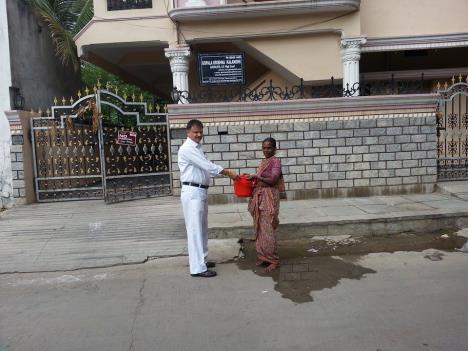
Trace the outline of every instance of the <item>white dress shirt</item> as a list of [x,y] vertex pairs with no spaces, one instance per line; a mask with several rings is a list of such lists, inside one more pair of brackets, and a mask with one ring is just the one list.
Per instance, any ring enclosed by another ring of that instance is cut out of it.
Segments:
[[202,149],[202,145],[188,138],[186,140],[180,148],[178,154],[178,164],[180,171],[180,182],[190,182],[204,185],[208,185],[211,177],[218,175],[223,169],[223,167],[216,165],[207,159]]

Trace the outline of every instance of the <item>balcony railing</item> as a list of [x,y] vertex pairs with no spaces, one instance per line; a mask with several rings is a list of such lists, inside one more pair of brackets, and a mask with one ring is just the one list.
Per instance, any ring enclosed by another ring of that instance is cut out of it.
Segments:
[[194,21],[217,20],[227,18],[249,18],[271,16],[302,15],[310,13],[325,12],[332,13],[345,13],[359,10],[361,0],[275,0],[173,0],[173,8],[169,11],[169,15],[173,20],[180,21]]
[[186,8],[206,6],[221,6],[226,5],[243,4],[259,2],[264,2],[268,1],[273,2],[278,0],[174,0],[174,8]]
[[107,10],[109,11],[124,10],[141,9],[152,8],[152,0],[107,0]]

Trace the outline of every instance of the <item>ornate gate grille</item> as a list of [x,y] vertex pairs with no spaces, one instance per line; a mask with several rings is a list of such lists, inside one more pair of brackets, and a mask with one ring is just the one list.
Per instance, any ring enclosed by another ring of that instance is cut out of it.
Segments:
[[463,179],[468,179],[468,84],[460,82],[452,85],[450,88],[440,92],[440,98],[437,110],[437,133],[438,139],[437,143],[438,157],[438,176],[439,180]]
[[[35,180],[37,199],[42,202],[104,198],[107,203],[171,194],[171,180],[168,120],[166,113],[149,112],[146,103],[128,102],[117,95],[105,90],[98,90],[93,94],[85,96],[70,106],[53,106],[47,117],[35,117],[31,119],[32,140],[35,163]],[[129,140],[121,136],[132,135]]]

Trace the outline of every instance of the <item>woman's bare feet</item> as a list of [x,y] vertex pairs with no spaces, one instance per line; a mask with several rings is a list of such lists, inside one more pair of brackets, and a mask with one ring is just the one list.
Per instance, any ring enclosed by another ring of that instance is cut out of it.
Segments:
[[272,264],[274,263],[271,264],[263,270],[267,273],[271,272],[279,268],[279,264]]

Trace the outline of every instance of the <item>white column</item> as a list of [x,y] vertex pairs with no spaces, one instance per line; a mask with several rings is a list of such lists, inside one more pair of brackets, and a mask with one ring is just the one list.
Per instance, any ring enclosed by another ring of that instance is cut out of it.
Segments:
[[341,48],[343,68],[343,88],[351,90],[356,89],[356,91],[352,93],[352,96],[359,96],[359,90],[357,89],[359,84],[359,62],[361,54],[361,46],[367,42],[365,37],[351,37],[349,38],[343,38],[341,41]]
[[[189,59],[191,54],[189,46],[184,45],[176,47],[165,49],[165,55],[169,60],[173,77],[173,87],[179,91],[183,91],[183,95],[187,96],[189,91],[188,77],[189,69]],[[185,101],[179,101],[179,103],[183,103]]]
[[9,45],[8,27],[6,1],[0,0],[0,88],[0,208],[12,206],[13,200],[13,187],[10,150],[11,139],[9,122],[4,111],[11,110],[9,88],[12,84],[11,79],[10,56]]

